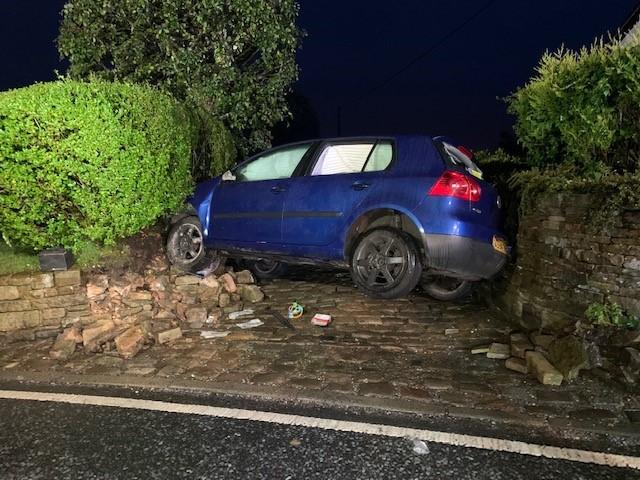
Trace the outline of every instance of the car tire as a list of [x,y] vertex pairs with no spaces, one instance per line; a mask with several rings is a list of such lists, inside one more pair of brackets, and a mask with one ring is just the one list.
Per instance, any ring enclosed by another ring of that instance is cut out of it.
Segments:
[[390,228],[378,228],[365,232],[358,240],[350,259],[350,270],[352,278],[358,288],[366,295],[377,298],[391,299],[405,296],[413,290],[421,278],[422,270],[418,249],[412,237],[401,231]]
[[[460,300],[468,296],[472,292],[474,284],[470,281],[451,279],[444,277],[422,283],[422,287],[427,294],[433,298],[442,301],[453,301]],[[443,282],[444,279],[448,280],[448,283]]]
[[258,260],[245,260],[245,264],[250,271],[259,279],[266,280],[277,278],[285,274],[288,268],[287,264],[275,260],[263,259]]
[[167,237],[166,248],[167,258],[172,265],[183,271],[194,273],[210,264],[212,260],[211,255],[207,255],[204,243],[204,237],[201,225],[199,219],[195,216],[186,216],[181,218],[175,223],[172,226]]

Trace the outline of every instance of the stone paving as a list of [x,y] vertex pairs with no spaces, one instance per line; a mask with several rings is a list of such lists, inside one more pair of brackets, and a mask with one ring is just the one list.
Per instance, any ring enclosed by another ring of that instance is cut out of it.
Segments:
[[[0,344],[0,372],[41,372],[114,376],[127,375],[201,380],[217,385],[232,384],[258,385],[415,401],[437,406],[445,411],[480,418],[513,418],[538,424],[614,427],[633,431],[637,424],[631,424],[627,412],[640,409],[640,400],[601,371],[587,372],[573,383],[557,387],[542,386],[533,378],[505,369],[504,361],[487,359],[485,355],[470,355],[471,347],[496,341],[506,341],[513,328],[496,317],[480,302],[472,300],[462,304],[440,303],[417,292],[407,298],[393,301],[370,299],[357,292],[346,273],[303,269],[297,269],[282,279],[264,283],[263,288],[267,298],[256,313],[266,324],[250,330],[235,329],[225,338],[206,340],[201,338],[198,331],[186,331],[183,338],[167,345],[154,345],[128,361],[109,353],[95,355],[78,352],[68,361],[54,361],[46,355],[53,342],[51,338],[22,343]],[[269,313],[270,308],[286,315],[287,306],[292,300],[304,304],[307,313],[302,319],[293,321],[296,330],[288,329]],[[315,313],[330,313],[335,321],[327,329],[311,325],[310,318]]]

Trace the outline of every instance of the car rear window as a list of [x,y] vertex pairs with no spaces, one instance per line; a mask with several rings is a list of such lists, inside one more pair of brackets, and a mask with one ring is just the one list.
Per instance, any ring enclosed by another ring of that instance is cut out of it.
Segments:
[[461,150],[448,142],[440,141],[438,144],[438,148],[448,167],[452,167],[457,169],[464,170],[476,177],[481,179],[483,178],[483,174],[481,170],[469,156]]
[[311,176],[344,174],[364,172],[372,172],[385,170],[391,163],[393,156],[393,148],[391,142],[387,141],[382,141],[378,142],[372,141],[370,142],[334,144],[326,145],[322,150],[311,173]]
[[388,168],[393,158],[393,147],[391,142],[385,141],[383,142],[378,142],[371,153],[364,169],[365,172],[382,171]]

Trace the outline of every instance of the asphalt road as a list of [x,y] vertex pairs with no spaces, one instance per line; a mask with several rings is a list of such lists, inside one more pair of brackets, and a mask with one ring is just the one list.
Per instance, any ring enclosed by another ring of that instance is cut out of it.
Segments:
[[506,479],[532,478],[539,479],[640,479],[640,471],[636,470],[473,448],[467,448],[438,443],[427,443],[428,452],[415,453],[413,440],[386,436],[184,413],[42,401],[2,399],[0,403],[0,479],[178,479],[223,478],[308,479],[316,478],[347,479],[407,478]]

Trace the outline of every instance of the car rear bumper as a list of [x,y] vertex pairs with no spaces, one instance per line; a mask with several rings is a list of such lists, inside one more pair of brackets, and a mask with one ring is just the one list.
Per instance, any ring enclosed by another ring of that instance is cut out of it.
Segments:
[[433,234],[424,234],[422,238],[426,254],[425,265],[427,270],[432,272],[472,281],[491,278],[503,268],[507,260],[507,255],[496,250],[491,243],[482,242],[471,238],[453,235]]

